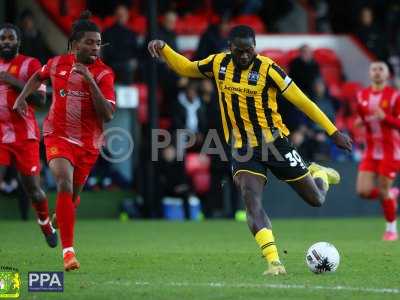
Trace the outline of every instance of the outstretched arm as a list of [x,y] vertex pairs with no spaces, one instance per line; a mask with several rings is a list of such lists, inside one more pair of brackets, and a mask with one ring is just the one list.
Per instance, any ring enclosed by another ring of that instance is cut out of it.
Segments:
[[170,68],[180,76],[196,78],[202,78],[209,76],[203,72],[199,68],[199,61],[191,61],[185,57],[176,52],[171,48],[162,40],[151,40],[148,45],[148,50],[153,58],[163,57]]

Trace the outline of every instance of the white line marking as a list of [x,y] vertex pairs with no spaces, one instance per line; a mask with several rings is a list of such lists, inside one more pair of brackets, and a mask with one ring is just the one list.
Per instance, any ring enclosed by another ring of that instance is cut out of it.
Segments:
[[183,287],[193,287],[228,288],[259,288],[282,289],[296,289],[319,290],[342,291],[362,292],[384,294],[382,293],[395,294],[400,294],[400,288],[366,288],[362,287],[340,286],[327,286],[313,285],[291,284],[271,284],[267,283],[263,284],[249,283],[234,284],[221,282],[197,283],[185,282],[168,282],[160,283],[141,281],[131,282],[133,281],[114,281],[116,280],[107,282],[104,284],[129,286],[133,285],[140,286],[150,286]]

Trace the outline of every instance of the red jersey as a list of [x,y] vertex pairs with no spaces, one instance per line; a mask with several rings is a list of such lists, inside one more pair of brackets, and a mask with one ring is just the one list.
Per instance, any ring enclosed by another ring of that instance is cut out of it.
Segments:
[[[27,110],[27,114],[23,117],[12,109],[19,92],[11,86],[0,80],[0,143],[6,143],[6,144],[24,141],[28,139],[39,140],[39,128],[34,115],[34,109],[30,104]],[[19,54],[10,61],[6,61],[0,58],[0,71],[6,71],[16,78],[25,82],[37,71],[41,68],[41,64],[37,59]],[[45,92],[46,88],[45,85],[41,85],[40,90]]]
[[[399,161],[400,159],[400,118],[400,95],[397,90],[387,85],[382,91],[373,91],[371,87],[361,90],[357,95],[357,108],[366,129],[366,150],[364,157],[376,160]],[[382,120],[378,120],[374,115],[375,111],[379,106],[385,113],[385,118]]]
[[[45,136],[50,135],[55,135],[89,150],[99,148],[102,142],[101,140],[103,128],[103,122],[97,115],[93,102],[88,84],[82,75],[71,71],[75,61],[75,55],[70,54],[55,57],[49,60],[47,64],[43,66],[39,74],[42,79],[46,79],[50,78],[53,89],[52,105],[43,125],[43,133]],[[105,98],[114,106],[116,104],[114,88],[114,75],[112,70],[98,58],[94,63],[87,66]]]

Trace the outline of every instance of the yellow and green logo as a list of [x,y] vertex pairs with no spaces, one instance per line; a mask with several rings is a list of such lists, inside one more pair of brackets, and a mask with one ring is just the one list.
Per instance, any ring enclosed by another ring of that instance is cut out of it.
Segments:
[[18,298],[20,295],[21,278],[19,273],[17,269],[9,267],[0,267],[0,298]]

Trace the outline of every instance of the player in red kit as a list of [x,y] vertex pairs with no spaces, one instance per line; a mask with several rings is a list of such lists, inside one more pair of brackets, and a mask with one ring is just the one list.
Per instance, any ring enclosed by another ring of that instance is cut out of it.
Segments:
[[398,189],[393,187],[393,183],[397,173],[400,169],[400,96],[397,90],[387,84],[389,76],[389,70],[387,65],[383,62],[372,62],[369,68],[369,74],[372,85],[360,91],[357,96],[357,105],[360,118],[360,123],[365,126],[366,132],[366,148],[361,162],[359,166],[359,170],[356,189],[358,194],[362,197],[368,199],[379,199],[383,209],[384,216],[386,220],[386,229],[382,240],[391,241],[398,239],[396,220],[397,216],[397,203]]
[[63,249],[64,267],[66,271],[77,269],[81,266],[76,258],[73,246],[74,236],[75,210],[79,200],[79,195],[92,168],[98,158],[102,135],[103,123],[112,119],[115,106],[114,77],[112,70],[99,59],[101,40],[100,31],[96,24],[89,20],[90,13],[86,12],[73,25],[69,45],[73,51],[69,54],[54,57],[38,72],[32,76],[18,98],[14,108],[21,114],[25,114],[26,104],[25,99],[44,81],[49,79],[53,88],[53,102],[43,127],[47,159],[49,166],[57,184],[57,193],[56,214]]
[[41,64],[37,59],[19,54],[20,38],[20,31],[15,25],[7,23],[0,26],[0,183],[4,176],[7,166],[14,164],[20,174],[22,185],[36,212],[39,224],[49,246],[52,247],[57,247],[57,235],[49,219],[48,206],[48,202],[45,194],[40,186],[40,170],[39,147],[40,136],[38,126],[35,118],[33,105],[43,105],[45,102],[45,86],[43,85],[37,87],[27,100],[27,106],[26,113],[23,117],[13,110],[13,106],[16,100],[18,94],[22,89],[30,76],[41,68]]

